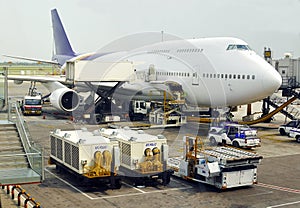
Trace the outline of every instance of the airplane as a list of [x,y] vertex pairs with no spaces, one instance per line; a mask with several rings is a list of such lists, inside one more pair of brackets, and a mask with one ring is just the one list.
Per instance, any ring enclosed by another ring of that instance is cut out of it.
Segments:
[[[55,53],[50,61],[41,60],[39,61],[58,65],[63,69],[66,65],[66,61],[75,61],[80,60],[102,62],[118,62],[127,61],[135,63],[136,82],[123,82],[113,89],[108,84],[101,82],[101,77],[97,83],[81,83],[81,86],[70,89],[65,83],[65,79],[61,77],[8,76],[8,79],[15,80],[16,84],[25,81],[31,81],[40,82],[51,92],[50,101],[54,107],[63,111],[72,112],[78,108],[82,98],[79,94],[81,89],[100,89],[97,96],[106,98],[97,104],[105,105],[108,97],[114,96],[117,101],[144,98],[153,92],[153,89],[171,89],[174,83],[181,87],[187,104],[193,106],[215,107],[230,106],[236,106],[251,103],[266,98],[278,90],[282,83],[282,79],[279,73],[268,63],[261,57],[254,52],[245,41],[232,37],[220,37],[187,39],[165,40],[135,48],[130,50],[122,50],[109,52],[105,51],[90,53],[75,53],[66,34],[65,30],[56,9],[51,10],[55,49]],[[5,56],[10,57],[36,61],[39,59],[34,59],[17,56]],[[105,91],[113,91],[113,93],[105,95]]]

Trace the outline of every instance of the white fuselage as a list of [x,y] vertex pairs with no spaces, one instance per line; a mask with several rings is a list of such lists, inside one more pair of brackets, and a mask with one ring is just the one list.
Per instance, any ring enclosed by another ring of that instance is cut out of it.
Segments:
[[[176,82],[182,86],[186,96],[186,100],[192,105],[216,107],[223,106],[234,106],[249,103],[260,100],[274,93],[281,86],[281,77],[277,71],[268,63],[248,47],[247,43],[237,38],[205,38],[201,39],[181,40],[162,42],[146,46],[130,51],[112,53],[99,57],[93,61],[111,62],[122,61],[131,61],[136,64],[136,69],[137,75],[144,71],[146,78],[137,78],[137,81],[132,83],[126,83],[121,87],[123,96],[133,96],[137,91],[146,93],[160,82],[171,81]],[[126,90],[131,93],[126,94]]]

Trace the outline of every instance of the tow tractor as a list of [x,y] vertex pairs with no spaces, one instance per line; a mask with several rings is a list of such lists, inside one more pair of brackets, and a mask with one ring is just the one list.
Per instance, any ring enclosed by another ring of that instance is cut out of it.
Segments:
[[183,157],[172,157],[168,159],[168,166],[174,170],[174,175],[185,179],[212,185],[220,189],[224,189],[245,186],[249,186],[257,183],[257,165],[261,162],[262,156],[252,152],[231,147],[223,146],[205,147],[199,136],[184,136],[183,140],[184,146]]
[[233,123],[227,123],[222,127],[211,127],[210,131],[208,136],[210,141],[211,145],[223,144],[224,145],[231,145],[235,147],[250,148],[258,147],[261,146],[261,142],[259,138],[257,136],[257,130],[253,129],[246,125],[237,124]]

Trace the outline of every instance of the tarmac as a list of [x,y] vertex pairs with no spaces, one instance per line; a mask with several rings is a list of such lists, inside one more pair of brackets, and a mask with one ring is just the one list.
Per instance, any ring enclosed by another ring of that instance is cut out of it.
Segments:
[[[192,182],[173,177],[169,185],[165,186],[160,185],[140,187],[134,187],[131,181],[124,181],[121,188],[117,190],[113,190],[106,186],[97,186],[93,184],[84,184],[77,181],[67,173],[59,173],[55,170],[55,166],[47,164],[50,152],[49,136],[48,132],[57,128],[64,129],[77,129],[85,127],[91,130],[103,127],[99,125],[88,125],[82,122],[75,122],[64,116],[60,118],[51,107],[45,109],[46,113],[42,116],[28,116],[26,119],[33,140],[44,147],[45,163],[45,179],[41,184],[35,185],[21,185],[25,190],[40,203],[42,207],[51,208],[60,207],[110,207],[114,208],[119,207],[161,207],[176,208],[187,207],[191,208],[206,207],[249,208],[276,207],[300,207],[300,151],[299,153],[300,144],[295,141],[295,139],[280,135],[277,129],[279,125],[290,120],[279,114],[276,115],[271,123],[262,123],[251,126],[258,130],[258,136],[261,138],[262,146],[252,150],[263,156],[262,162],[258,167],[258,184],[248,187],[237,188],[221,191],[211,186]],[[182,143],[182,136],[186,134],[198,134],[204,138],[209,127],[208,124],[189,123],[189,124],[179,128],[151,129],[144,129],[147,133],[156,134],[162,134],[167,137],[170,151],[170,156],[180,156],[183,150]],[[9,198],[4,190],[1,190],[1,204],[8,203],[4,207],[16,207]],[[238,113],[234,113],[236,120],[241,119],[241,115],[245,115],[245,105],[238,108]],[[260,111],[261,106],[259,102],[253,105],[253,112]],[[10,85],[10,90],[20,93],[16,88]]]

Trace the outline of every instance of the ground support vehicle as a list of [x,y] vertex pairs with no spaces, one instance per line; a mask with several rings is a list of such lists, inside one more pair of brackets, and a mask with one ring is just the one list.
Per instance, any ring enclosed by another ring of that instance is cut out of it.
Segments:
[[50,163],[55,164],[57,170],[66,170],[74,175],[81,180],[87,179],[100,181],[104,183],[109,183],[114,188],[118,188],[121,186],[120,179],[117,175],[119,167],[119,147],[117,141],[101,136],[98,131],[90,132],[85,129],[68,131],[64,131],[57,129],[50,133],[50,142],[51,146]]
[[296,128],[300,123],[300,120],[293,120],[291,121],[286,124],[280,125],[278,129],[279,133],[283,136],[286,135],[290,136],[290,131],[292,128]]
[[296,127],[298,128],[292,128],[290,131],[289,136],[296,139],[297,142],[300,143],[300,126]]
[[168,111],[163,111],[163,109],[161,108],[159,108],[155,110],[150,112],[149,117],[149,121],[152,126],[160,126],[171,127],[175,127],[183,125],[187,123],[187,117],[180,112],[180,111],[176,109],[172,109]]
[[253,129],[252,129],[246,125],[243,125],[231,123],[230,124],[226,124],[221,130],[217,131],[210,131],[208,137],[210,141],[211,145],[223,144],[224,145],[231,145],[236,147],[249,148],[258,147],[262,144],[260,140],[257,136],[257,130]]
[[34,95],[28,95],[24,96],[24,98],[21,103],[21,108],[24,115],[41,115],[42,113],[42,96],[38,94]]
[[167,168],[167,163],[169,148],[167,144],[167,139],[162,135],[153,136],[155,135],[146,134],[143,130],[132,130],[127,127],[123,128],[115,129],[100,129],[101,135],[108,137],[116,139],[119,143],[120,155],[120,174],[121,174],[128,179],[132,179],[136,185],[144,185],[148,182],[155,182],[155,184],[158,180],[161,184],[166,185],[170,183],[170,177],[173,172],[172,170]]
[[263,157],[255,153],[231,147],[220,146],[216,147],[210,147],[204,148],[199,137],[185,136],[184,139],[184,148],[183,157],[168,158],[168,166],[174,170],[174,175],[188,180],[191,180],[207,184],[217,187],[219,189],[224,189],[245,186],[249,186],[257,183],[257,166]]
[[150,110],[150,108],[151,103],[149,100],[148,102],[144,100],[131,100],[129,104],[129,114],[130,120],[135,121],[140,121],[144,120],[145,116],[146,118],[148,114]]
[[166,167],[168,155],[168,147],[166,138],[161,135],[157,136],[147,134],[142,131],[131,130],[130,128],[114,129],[107,129],[104,128],[91,132],[85,129],[68,131],[63,131],[58,129],[50,133],[50,141],[51,147],[50,162],[55,165],[58,170],[63,169],[75,175],[78,179],[109,184],[113,188],[121,188],[121,179],[134,179],[136,186],[149,181],[156,182],[160,182],[164,185],[169,184],[172,171]]

